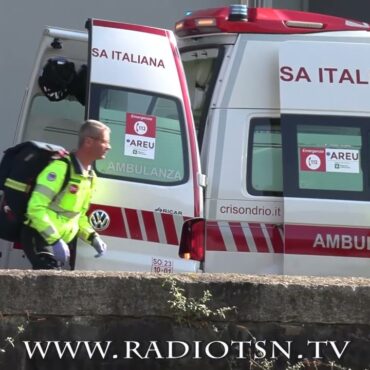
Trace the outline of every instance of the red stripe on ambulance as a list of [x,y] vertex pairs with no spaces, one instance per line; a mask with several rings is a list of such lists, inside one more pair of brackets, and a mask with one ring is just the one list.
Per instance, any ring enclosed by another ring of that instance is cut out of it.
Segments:
[[207,250],[214,251],[243,252],[266,253],[283,253],[283,235],[277,226],[272,224],[236,222],[225,222],[209,221],[206,226],[207,240]]
[[231,222],[229,223],[233,238],[236,245],[238,251],[245,252],[250,252],[246,238],[243,232],[243,228],[239,222]]
[[110,218],[110,223],[106,232],[101,235],[113,236],[123,238],[128,238],[127,230],[123,220],[122,213],[122,209],[117,207],[109,206],[91,205],[89,211],[89,215],[94,211],[100,209],[106,211]]
[[250,223],[249,225],[255,242],[257,249],[258,252],[267,253],[269,252],[269,249],[267,245],[266,238],[265,234],[262,232],[260,224],[254,223]]
[[[167,244],[178,246],[180,241],[182,225],[185,219],[183,216],[140,210],[93,205],[89,211],[100,209],[106,211],[109,215],[111,220],[108,228],[99,232],[103,235]],[[215,251],[242,252],[269,253],[283,253],[283,245],[282,234],[276,226],[271,224],[267,224],[236,222],[226,222],[208,221],[206,224],[206,240],[207,250]]]
[[148,241],[155,242],[159,243],[159,238],[156,225],[154,216],[153,212],[146,211],[142,211],[142,215],[146,232],[147,238]]
[[370,228],[364,228],[330,227],[329,226],[321,227],[319,226],[285,225],[285,253],[292,254],[321,255],[328,256],[361,257],[370,258]]
[[131,239],[139,240],[143,240],[143,238],[138,217],[137,210],[131,209],[127,209],[127,207],[124,211],[124,216],[127,222],[129,233]]
[[166,237],[167,243],[170,244],[178,245],[179,243],[179,239],[177,235],[176,229],[174,221],[174,216],[170,214],[161,213],[161,218],[163,222],[164,230]]
[[[281,228],[273,224],[218,221],[206,221],[206,244],[207,250],[214,251],[268,253],[278,253],[312,255],[358,257],[370,258],[370,229],[364,228],[349,228],[324,226],[285,225],[285,245],[283,239],[284,235]],[[181,228],[184,220],[184,216],[154,212],[108,206],[92,205],[90,211],[101,209],[108,213],[110,220],[110,224],[106,230],[100,231],[102,235],[168,244],[178,246],[181,235]]]
[[211,222],[213,221],[207,221],[206,226],[206,240],[207,248],[208,250],[219,251],[226,251],[226,247],[224,243],[223,236],[222,236],[220,228],[217,221]]
[[135,209],[121,208],[95,204],[90,206],[89,214],[96,210],[104,210],[109,216],[110,222],[107,228],[103,230],[97,230],[101,235],[153,242],[173,245],[178,247],[181,234],[181,228],[185,218],[181,215],[174,215]]
[[270,225],[270,227],[267,227],[272,243],[274,250],[277,253],[284,253],[284,234],[281,226],[274,225]]

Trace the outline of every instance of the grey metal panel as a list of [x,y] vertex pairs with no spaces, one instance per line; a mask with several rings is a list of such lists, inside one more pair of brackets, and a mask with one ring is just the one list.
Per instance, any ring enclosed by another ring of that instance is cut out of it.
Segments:
[[315,1],[311,0],[307,2],[309,3],[308,8],[309,11],[316,12],[349,18],[355,19],[363,21],[368,22],[370,21],[370,2],[362,0],[335,0]]

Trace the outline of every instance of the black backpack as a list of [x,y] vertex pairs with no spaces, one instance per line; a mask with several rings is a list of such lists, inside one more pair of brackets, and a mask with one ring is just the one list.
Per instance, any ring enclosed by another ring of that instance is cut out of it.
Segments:
[[63,147],[51,144],[33,141],[28,141],[6,149],[0,164],[0,197],[0,238],[10,241],[19,241],[20,231],[24,221],[28,202],[34,187],[38,175],[52,160],[61,159],[68,163],[68,168],[62,189],[66,186],[70,178],[70,169],[69,162],[65,157],[69,154]]

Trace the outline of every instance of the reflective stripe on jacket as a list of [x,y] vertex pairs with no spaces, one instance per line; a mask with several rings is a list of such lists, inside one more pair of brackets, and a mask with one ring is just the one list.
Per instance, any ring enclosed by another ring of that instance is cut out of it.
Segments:
[[62,189],[65,178],[67,175],[68,165],[65,160],[56,160],[52,162],[41,172],[37,178],[35,187],[29,200],[26,217],[26,223],[36,230],[41,234],[48,244],[52,244],[61,238],[68,243],[77,235],[87,243],[91,235],[95,233],[87,218],[86,213],[89,207],[96,177],[94,171],[82,171],[78,162],[73,154],[65,158],[69,161],[70,173],[70,178],[66,186]]

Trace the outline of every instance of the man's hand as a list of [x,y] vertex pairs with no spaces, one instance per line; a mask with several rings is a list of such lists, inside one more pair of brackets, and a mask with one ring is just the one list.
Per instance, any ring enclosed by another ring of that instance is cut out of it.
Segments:
[[99,254],[95,255],[95,257],[99,257],[106,253],[107,248],[107,244],[99,237],[101,236],[95,236],[93,239],[91,244],[93,247],[97,252]]
[[68,245],[61,239],[60,238],[57,242],[52,245],[54,257],[55,259],[63,264],[65,264],[69,261],[70,255],[70,251]]

